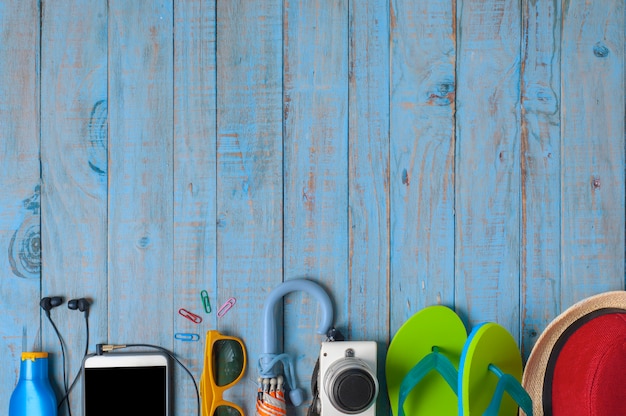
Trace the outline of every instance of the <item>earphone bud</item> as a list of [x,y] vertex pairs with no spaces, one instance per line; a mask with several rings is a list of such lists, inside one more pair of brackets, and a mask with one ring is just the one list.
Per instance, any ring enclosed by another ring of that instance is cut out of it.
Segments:
[[79,298],[81,299],[73,299],[69,301],[68,302],[68,308],[72,310],[78,310],[85,313],[85,317],[87,317],[89,313],[89,309],[90,303],[88,299],[84,298]]
[[56,296],[52,297],[45,297],[41,299],[40,303],[40,307],[45,311],[48,316],[50,315],[50,311],[51,309],[60,305],[63,303],[63,298],[59,296]]
[[[59,296],[52,297],[45,297],[41,299],[40,306],[46,313],[47,317],[54,329],[60,344],[62,356],[63,382],[65,390],[65,395],[58,405],[59,409],[63,402],[67,400],[68,415],[72,416],[69,399],[69,395],[80,373],[81,369],[69,387],[66,372],[65,350],[63,341],[57,327],[52,319],[50,315],[50,310],[55,307],[61,305],[63,302],[63,298]],[[88,299],[83,298],[68,300],[68,308],[72,310],[78,310],[84,313],[86,324],[86,343],[84,356],[87,356],[89,341],[89,333],[88,316],[90,303]]]

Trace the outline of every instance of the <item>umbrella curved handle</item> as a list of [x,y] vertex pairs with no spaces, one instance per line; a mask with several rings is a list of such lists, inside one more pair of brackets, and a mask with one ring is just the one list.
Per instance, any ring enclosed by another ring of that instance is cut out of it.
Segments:
[[[271,291],[266,300],[264,306],[263,317],[264,321],[263,346],[263,353],[259,361],[259,367],[263,377],[275,377],[276,375],[273,368],[275,363],[286,355],[278,351],[278,340],[275,315],[275,307],[282,297],[291,292],[298,291],[303,291],[311,295],[317,299],[322,309],[322,315],[320,324],[317,331],[320,334],[326,334],[332,325],[333,315],[332,303],[328,295],[323,288],[311,280],[303,279],[293,279],[284,282]],[[298,406],[303,402],[304,394],[302,390],[295,385],[295,377],[293,373],[293,365],[288,357],[287,360],[283,365],[288,376],[291,389],[289,396],[294,406]]]
[[329,296],[323,288],[313,281],[305,279],[293,279],[284,282],[271,291],[265,302],[263,314],[265,327],[264,331],[263,348],[263,353],[268,354],[278,354],[278,338],[274,313],[277,302],[281,300],[283,296],[295,291],[303,291],[315,297],[321,306],[322,312],[321,320],[317,332],[325,335],[332,325],[333,315],[332,303]]

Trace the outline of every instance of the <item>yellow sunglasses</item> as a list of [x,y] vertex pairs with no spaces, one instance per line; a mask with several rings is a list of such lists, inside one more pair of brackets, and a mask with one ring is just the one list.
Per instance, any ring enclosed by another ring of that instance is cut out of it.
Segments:
[[245,347],[242,341],[235,337],[223,335],[216,330],[208,330],[206,337],[203,372],[201,376],[200,385],[202,416],[244,416],[244,412],[240,406],[223,399],[224,391],[234,386],[243,377],[247,363]]

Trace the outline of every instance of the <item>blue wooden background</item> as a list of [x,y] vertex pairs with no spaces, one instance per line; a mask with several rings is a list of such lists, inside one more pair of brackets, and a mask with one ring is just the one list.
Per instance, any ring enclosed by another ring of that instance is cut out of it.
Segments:
[[[319,0],[297,1],[267,0],[107,0],[0,0],[0,410],[5,412],[18,375],[21,349],[42,348],[50,352],[55,388],[61,396],[60,343],[38,306],[41,296],[91,297],[90,352],[97,343],[153,343],[174,351],[199,380],[206,331],[213,328],[243,338],[250,358],[245,379],[227,394],[252,414],[263,327],[260,314],[267,294],[284,280],[306,276],[320,283],[334,300],[335,324],[349,339],[378,341],[381,379],[386,347],[401,324],[422,307],[441,303],[455,308],[469,326],[490,319],[511,330],[526,357],[541,331],[561,311],[590,294],[624,288],[625,239],[624,70],[624,1],[488,0]],[[299,383],[307,388],[322,337],[315,332],[319,313],[315,300],[298,292],[284,297],[284,350],[296,358]],[[67,346],[68,376],[78,371],[86,339],[83,315],[64,306],[51,311]],[[187,375],[176,369],[176,415],[194,415],[196,394]],[[174,340],[178,331],[202,334],[199,343]],[[197,325],[177,314],[181,307],[203,316]],[[215,310],[232,296],[236,306],[219,319]],[[203,313],[200,291],[208,291],[214,312]],[[79,414],[80,381],[71,397],[74,414]],[[378,415],[387,413],[386,393],[382,390]],[[304,416],[305,406],[289,412]]]

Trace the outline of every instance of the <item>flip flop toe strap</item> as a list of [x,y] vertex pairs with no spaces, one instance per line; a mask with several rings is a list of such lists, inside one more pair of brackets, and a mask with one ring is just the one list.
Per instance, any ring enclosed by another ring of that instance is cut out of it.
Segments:
[[516,378],[509,374],[503,373],[498,367],[493,364],[489,364],[489,370],[499,377],[499,379],[493,396],[483,416],[497,416],[504,393],[507,392],[511,397],[525,413],[528,416],[533,416],[533,412],[532,401],[529,395],[524,389]]
[[400,387],[399,398],[399,416],[405,416],[403,407],[406,399],[412,390],[421,382],[423,378],[433,370],[439,373],[456,394],[458,390],[458,371],[447,357],[440,353],[437,347],[433,347],[433,351],[420,360],[406,375],[403,379]]

